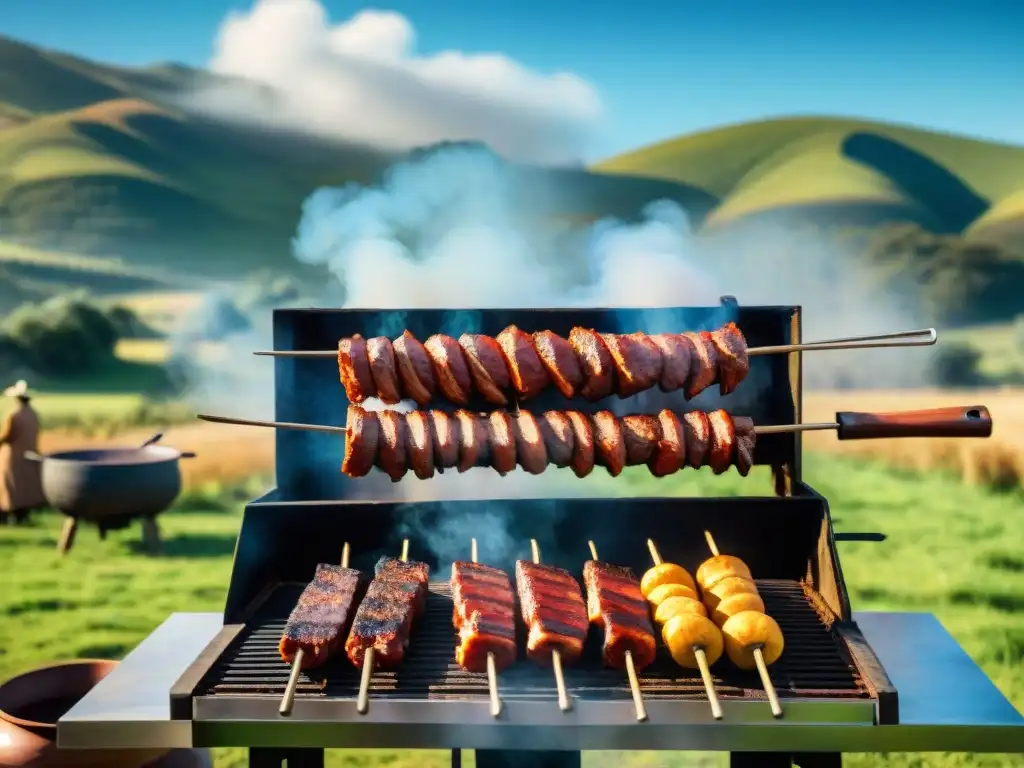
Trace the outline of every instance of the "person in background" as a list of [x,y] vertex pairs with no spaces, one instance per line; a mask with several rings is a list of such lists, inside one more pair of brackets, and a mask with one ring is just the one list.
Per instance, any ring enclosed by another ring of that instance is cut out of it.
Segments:
[[31,405],[31,397],[25,380],[20,380],[2,392],[5,397],[15,398],[17,402],[15,409],[8,413],[0,426],[0,515],[16,522],[22,522],[31,511],[46,505],[42,490],[39,463],[24,457],[26,451],[37,452],[40,427],[39,417]]

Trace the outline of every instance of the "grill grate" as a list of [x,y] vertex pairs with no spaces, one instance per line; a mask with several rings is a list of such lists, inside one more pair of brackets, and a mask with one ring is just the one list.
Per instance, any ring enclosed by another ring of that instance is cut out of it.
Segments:
[[[757,582],[768,613],[780,624],[787,642],[782,658],[769,669],[779,697],[844,698],[871,698],[841,639],[822,621],[799,582],[764,580]],[[371,691],[374,698],[417,699],[487,699],[487,675],[467,673],[454,663],[455,632],[452,626],[452,604],[448,582],[433,582],[425,615],[414,629],[406,660],[398,670],[374,673]],[[215,663],[196,690],[196,695],[282,695],[290,672],[277,651],[286,618],[301,593],[302,585],[285,584],[277,588],[254,614],[246,629]],[[575,697],[597,700],[623,700],[631,698],[625,673],[601,667],[601,638],[592,631],[580,663],[565,669],[567,687]],[[678,668],[660,645],[658,659],[639,676],[644,695],[650,699],[706,698],[698,671]],[[302,673],[296,697],[356,698],[360,673],[341,654],[323,667]],[[556,698],[553,674],[528,662],[520,648],[520,660],[500,676],[501,696],[507,700],[547,700]],[[764,698],[756,672],[747,673],[732,667],[724,656],[713,668],[718,695],[727,698]]]

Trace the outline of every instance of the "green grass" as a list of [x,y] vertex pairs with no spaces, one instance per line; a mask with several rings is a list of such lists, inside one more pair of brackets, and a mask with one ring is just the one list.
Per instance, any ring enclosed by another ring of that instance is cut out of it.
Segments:
[[[1024,705],[1024,536],[1024,502],[1019,494],[999,494],[968,488],[942,475],[918,477],[835,457],[810,456],[805,470],[813,485],[830,499],[838,530],[881,530],[890,536],[884,544],[850,543],[840,544],[844,570],[856,609],[933,611],[1018,709]],[[214,488],[181,500],[176,511],[161,517],[167,555],[156,559],[139,554],[139,532],[133,529],[110,533],[102,543],[91,529],[81,531],[71,556],[60,560],[53,550],[61,520],[56,514],[38,515],[30,527],[0,528],[0,649],[0,679],[53,660],[90,656],[121,657],[173,611],[221,611],[242,502],[257,492],[253,487],[231,493]],[[1011,756],[933,755],[850,755],[846,766],[1004,766],[1014,764]],[[686,765],[724,765],[722,756],[599,753],[585,755],[586,768],[680,768]],[[447,765],[445,753],[357,751],[330,753],[329,765],[411,768]],[[712,477],[700,472],[681,477],[673,492],[683,495],[741,495],[767,488],[767,478]],[[218,767],[244,765],[241,750],[218,751]],[[625,494],[645,481],[641,472],[628,476],[616,491]]]

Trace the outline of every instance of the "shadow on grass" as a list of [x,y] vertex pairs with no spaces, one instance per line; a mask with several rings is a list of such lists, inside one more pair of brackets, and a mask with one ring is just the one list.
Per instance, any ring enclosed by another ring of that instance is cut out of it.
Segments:
[[[216,558],[233,555],[237,536],[233,534],[180,534],[173,537],[163,539],[161,557],[170,558]],[[130,540],[125,542],[126,546],[133,554],[148,555],[148,549],[142,541]]]

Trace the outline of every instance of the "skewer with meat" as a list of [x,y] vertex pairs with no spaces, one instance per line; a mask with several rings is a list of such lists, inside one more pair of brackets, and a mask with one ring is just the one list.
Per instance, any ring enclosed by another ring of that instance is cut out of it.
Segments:
[[536,540],[531,540],[532,561],[520,560],[516,561],[516,581],[523,622],[528,629],[527,654],[530,659],[541,666],[552,666],[555,675],[560,709],[566,712],[572,708],[566,688],[562,668],[563,662],[573,664],[582,653],[589,625],[587,611],[579,585],[569,572],[557,567],[541,565],[539,546]]
[[707,465],[718,475],[735,466],[744,477],[753,465],[756,434],[751,419],[731,416],[724,411],[686,413],[681,420],[667,409],[656,417],[642,414],[618,417],[606,410],[590,415],[574,411],[549,411],[539,416],[523,409],[514,416],[502,409],[485,416],[462,409],[451,416],[440,411],[415,411],[404,414],[394,411],[370,412],[358,406],[349,406],[343,472],[352,477],[363,477],[376,465],[396,483],[411,469],[420,480],[451,467],[462,473],[474,467],[489,466],[504,476],[519,466],[531,474],[540,474],[551,464],[560,467],[571,466],[576,476],[585,477],[597,466],[603,466],[614,478],[628,466],[647,466],[655,476],[666,476],[687,466],[698,468]]
[[414,621],[422,615],[425,609],[429,572],[427,564],[408,560],[408,540],[404,540],[401,558],[382,557],[375,566],[375,575],[355,614],[345,648],[349,660],[363,671],[357,708],[362,715],[368,710],[368,686],[375,667],[393,668],[401,664],[409,643],[409,637]]
[[302,592],[286,623],[279,645],[279,652],[283,660],[293,666],[279,712],[284,716],[290,713],[300,670],[314,668],[323,664],[337,649],[343,638],[363,586],[362,572],[348,567],[350,549],[347,542],[343,548],[341,565],[323,564],[318,565],[313,579]]
[[460,636],[455,656],[457,663],[469,672],[487,672],[492,702],[492,716],[499,717],[501,706],[497,691],[497,674],[511,665],[516,657],[515,610],[513,590],[508,576],[501,570],[478,563],[476,539],[471,541],[471,562],[457,561],[452,564],[451,583],[453,602],[453,623]]
[[647,717],[637,674],[653,662],[656,655],[656,645],[646,602],[640,588],[640,581],[630,569],[601,562],[594,541],[588,542],[593,558],[584,564],[583,577],[586,588],[588,617],[591,624],[604,632],[603,657],[607,666],[620,670],[625,669],[629,679],[638,721],[645,721]]
[[[775,717],[781,717],[783,713],[776,691],[766,669],[782,655],[784,647],[783,633],[776,621],[764,613],[764,604],[758,595],[748,567],[739,558],[721,555],[714,539],[709,531],[705,531],[705,537],[713,557],[704,563],[702,577],[710,586],[702,589],[707,604],[722,632],[725,653],[736,667],[746,670],[757,669]],[[731,575],[745,572],[749,576]]]
[[[506,406],[510,392],[525,400],[554,385],[567,399],[578,395],[594,402],[614,394],[626,398],[656,387],[666,392],[681,390],[691,399],[717,382],[722,396],[732,393],[748,375],[751,356],[805,350],[934,344],[935,329],[814,343],[751,348],[737,325],[730,321],[717,329],[676,333],[604,333],[575,326],[565,338],[546,329],[530,334],[513,325],[494,337],[468,333],[457,339],[437,333],[422,344],[407,331],[393,342],[381,336],[368,341],[357,335],[339,340],[337,355],[340,378],[350,402],[357,404],[374,395],[391,404],[406,396],[423,406],[439,393],[453,403],[465,406],[474,392],[493,405]],[[269,352],[260,354],[318,355],[322,353]]]
[[654,476],[665,476],[686,467],[710,466],[718,474],[733,466],[745,477],[753,465],[757,435],[836,430],[841,440],[912,437],[990,437],[993,423],[984,405],[882,414],[839,412],[835,422],[754,426],[752,420],[719,410],[708,413],[690,411],[680,418],[666,409],[655,418],[643,415],[617,417],[605,410],[591,416],[575,411],[549,411],[539,418],[522,410],[514,416],[501,410],[482,416],[462,409],[450,416],[439,411],[400,413],[391,409],[375,413],[351,405],[347,427],[255,420],[199,414],[201,420],[228,424],[345,434],[347,438],[342,472],[358,478],[378,466],[396,482],[412,468],[417,477],[429,477],[432,470],[456,467],[461,473],[473,467],[491,466],[501,473],[511,471],[517,464],[532,473],[542,472],[548,464],[571,467],[576,476],[585,477],[599,464],[615,476],[625,467],[646,464]]

